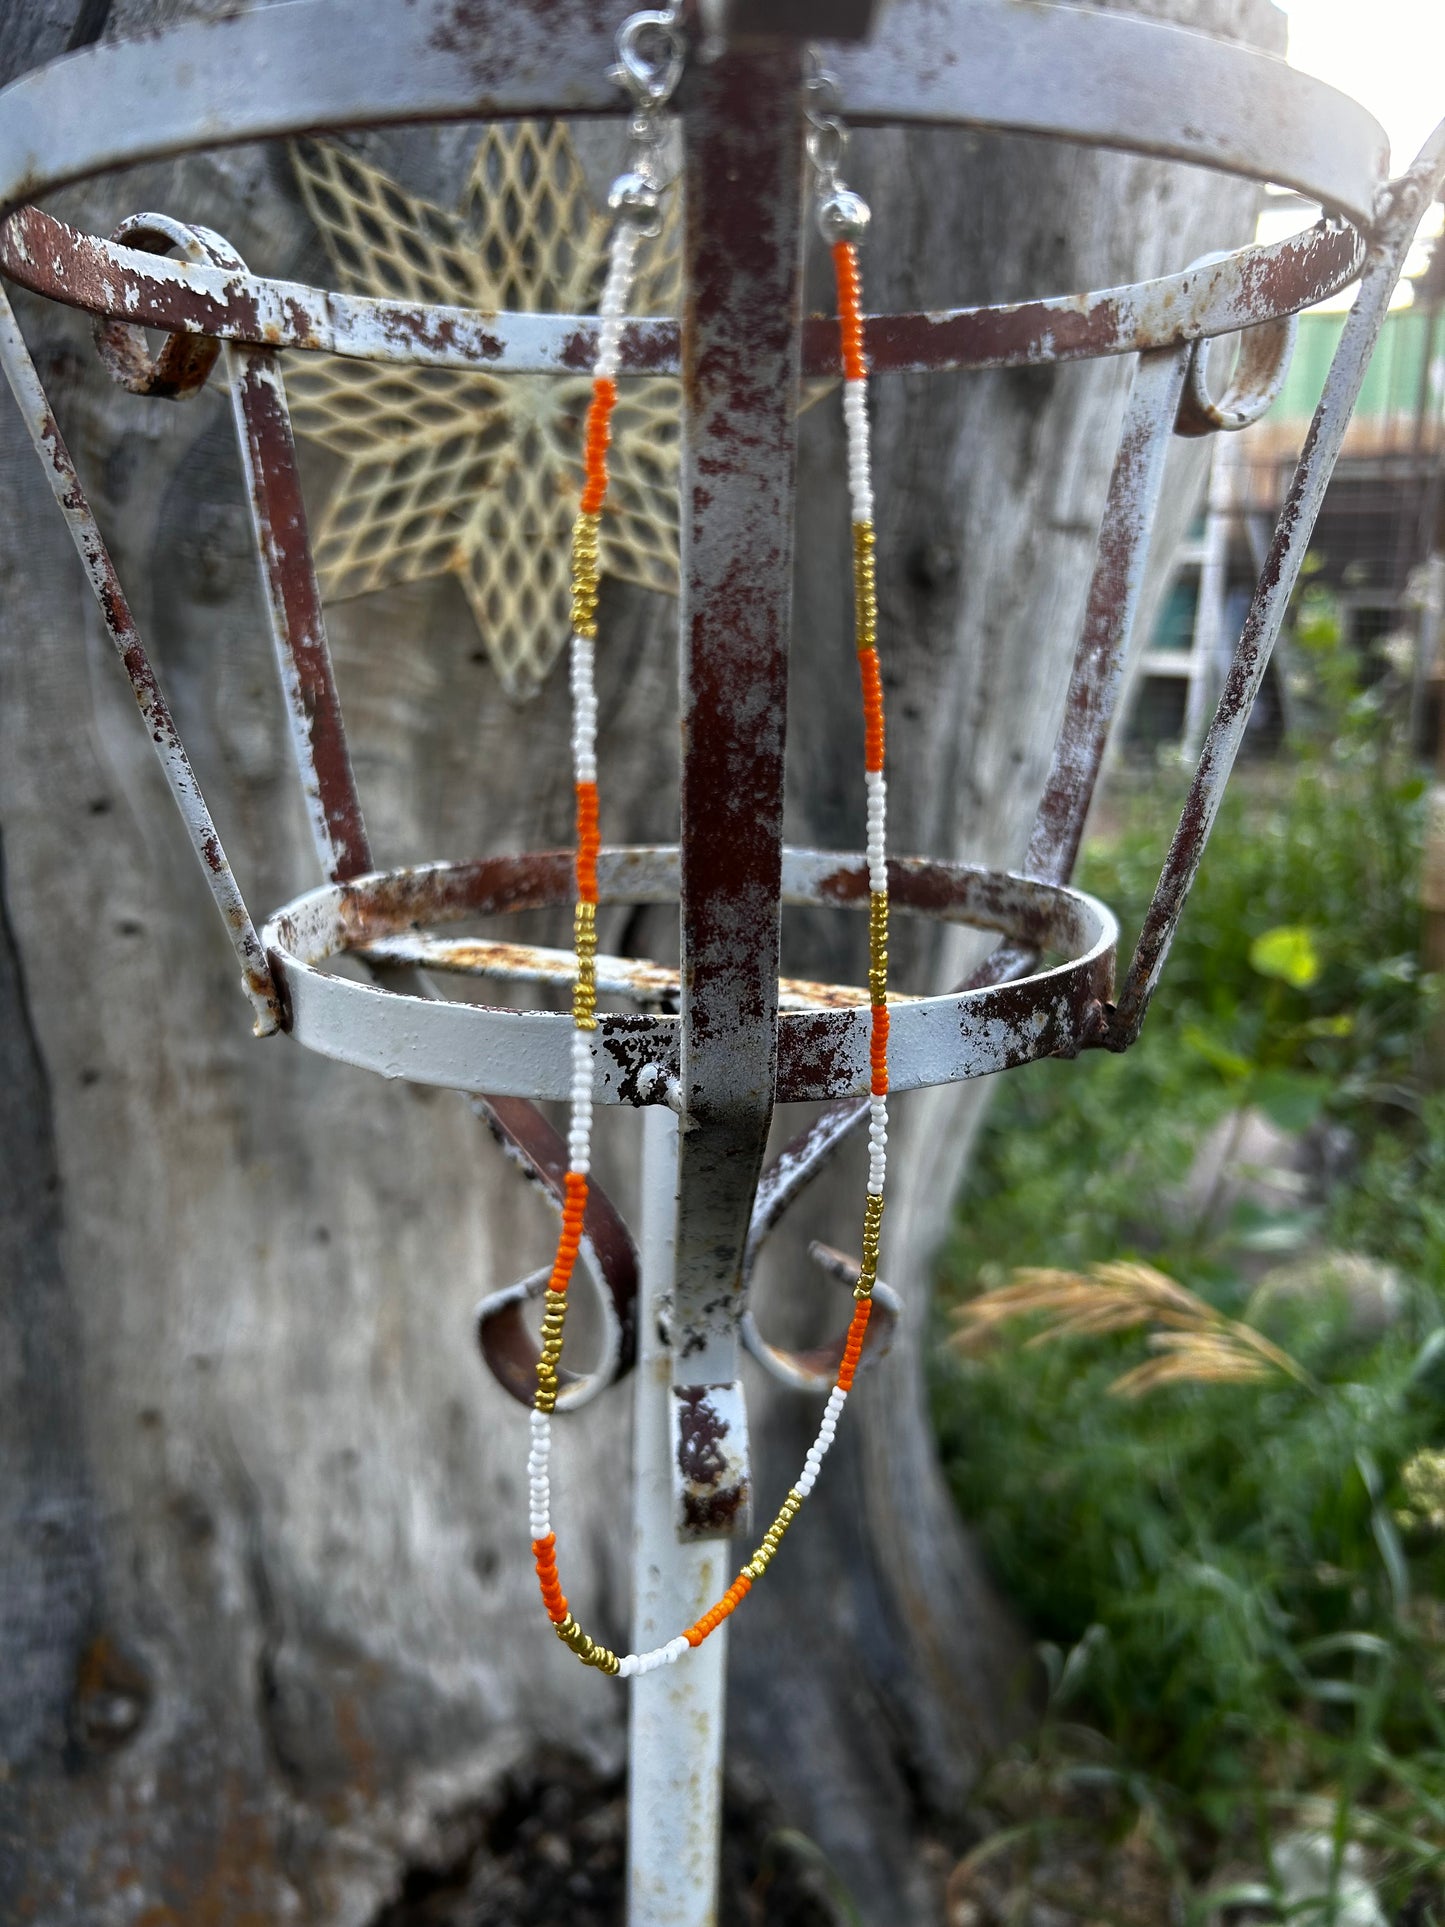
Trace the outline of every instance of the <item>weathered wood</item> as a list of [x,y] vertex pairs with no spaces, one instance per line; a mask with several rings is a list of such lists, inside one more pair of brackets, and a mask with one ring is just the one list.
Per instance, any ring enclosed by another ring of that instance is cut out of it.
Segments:
[[[0,1535],[0,1918],[61,1923],[362,1922],[439,1843],[443,1819],[546,1739],[617,1758],[623,1694],[571,1661],[538,1614],[524,1543],[525,1415],[482,1376],[467,1339],[475,1298],[546,1256],[554,1222],[448,1097],[393,1087],[251,1036],[230,959],[59,522],[7,400],[0,406],[1,824],[7,868],[0,936],[0,1089],[8,1151],[0,1187],[0,1444],[8,1477]],[[817,1838],[878,1927],[937,1918],[922,1841],[953,1828],[979,1759],[1024,1717],[1029,1668],[938,1479],[922,1386],[928,1266],[979,1110],[975,1092],[900,1100],[885,1269],[910,1302],[894,1358],[861,1386],[808,1518],[733,1627],[732,1737],[789,1822]],[[1105,486],[1121,369],[878,382],[879,558],[896,849],[1017,862],[1057,721]],[[19,311],[253,904],[266,910],[314,876],[269,657],[224,396],[171,407],[108,387],[79,318],[24,300]],[[866,261],[870,306],[995,299],[1136,278],[1242,237],[1251,196],[1217,179],[1036,143],[920,132],[858,139],[856,174],[877,215]],[[378,862],[567,840],[566,678],[520,713],[502,701],[453,582],[393,591],[332,611],[332,644]],[[826,404],[804,418],[789,746],[789,835],[857,848],[862,824],[839,422]],[[618,841],[674,836],[677,714],[672,604],[604,591],[603,834]],[[57,209],[98,230],[143,207],[207,221],[263,272],[325,274],[282,155],[254,148],[57,196]],[[627,1627],[626,1397],[610,1398],[561,1427],[558,1522],[581,1615],[614,1645]],[[802,1256],[805,1235],[855,1246],[862,1169],[848,1158],[781,1231],[764,1314],[801,1337],[843,1316]],[[0,78],[61,51],[100,18],[90,0],[26,0],[0,20]],[[752,1385],[761,1511],[791,1477],[814,1417],[810,1406]],[[470,137],[452,130],[375,141],[393,172],[450,202]],[[862,977],[855,930],[788,916],[785,970]],[[1278,15],[1254,0],[1177,1],[1172,16],[1278,43]],[[903,988],[957,975],[962,959],[900,927],[894,951]],[[636,1121],[608,1116],[599,1135],[608,1187],[628,1196]],[[124,34],[187,10],[170,0],[116,0],[107,31]],[[665,947],[667,919],[615,917],[603,947]]]

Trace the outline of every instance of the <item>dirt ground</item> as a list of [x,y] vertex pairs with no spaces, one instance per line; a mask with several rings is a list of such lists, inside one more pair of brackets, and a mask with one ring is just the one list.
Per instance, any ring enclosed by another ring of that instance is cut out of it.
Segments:
[[[575,1757],[555,1753],[512,1775],[487,1807],[458,1820],[455,1858],[445,1867],[411,1872],[400,1898],[377,1915],[372,1927],[575,1927],[622,1927],[625,1891],[626,1805],[623,1776],[603,1777]],[[806,1843],[782,1829],[761,1796],[733,1783],[725,1794],[720,1927],[835,1927],[841,1916],[829,1897],[826,1876],[810,1857]]]

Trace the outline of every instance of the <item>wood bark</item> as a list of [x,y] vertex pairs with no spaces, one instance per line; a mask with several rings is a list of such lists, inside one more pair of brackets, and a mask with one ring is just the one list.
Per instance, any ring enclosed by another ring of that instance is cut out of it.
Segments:
[[[560,1744],[602,1763],[621,1760],[624,1693],[574,1664],[540,1617],[523,1536],[526,1415],[483,1376],[468,1339],[477,1296],[543,1262],[554,1222],[453,1097],[391,1085],[251,1035],[233,964],[54,506],[7,398],[0,402],[0,839],[0,1115],[8,1151],[0,1170],[0,1918],[104,1927],[297,1922],[362,1927],[508,1765]],[[870,1924],[938,1917],[930,1839],[954,1842],[979,1764],[1028,1719],[1029,1659],[942,1487],[926,1418],[927,1274],[979,1113],[979,1093],[948,1091],[899,1103],[886,1270],[909,1304],[891,1360],[868,1379],[796,1540],[733,1624],[730,1744],[786,1821],[820,1843]],[[1057,727],[1122,400],[1122,365],[876,383],[880,596],[890,720],[894,849],[1017,863]],[[315,878],[271,666],[224,395],[173,408],[108,386],[80,317],[24,299],[21,318],[253,907],[265,913]],[[855,175],[874,203],[869,305],[919,307],[1102,286],[1172,269],[1248,234],[1253,195],[1221,178],[1031,141],[918,131],[860,137]],[[520,713],[502,699],[453,582],[390,591],[331,611],[332,648],[379,864],[567,841],[566,676]],[[789,742],[791,840],[858,848],[862,725],[836,650],[849,625],[840,424],[827,404],[804,419]],[[608,838],[672,840],[676,775],[674,605],[607,588],[601,748]],[[282,151],[257,147],[96,182],[51,203],[96,232],[145,207],[206,221],[264,272],[325,275]],[[559,1530],[579,1611],[614,1645],[627,1631],[627,1396],[614,1393],[561,1427]],[[763,1321],[802,1337],[845,1316],[803,1256],[807,1236],[852,1244],[863,1182],[855,1150],[785,1224],[761,1287]],[[0,79],[81,43],[208,10],[168,0],[22,0],[0,20]],[[749,1388],[763,1511],[792,1477],[815,1412],[754,1376]],[[472,137],[447,129],[371,141],[401,179],[450,202]],[[785,970],[861,978],[856,929],[789,916]],[[1148,11],[1278,46],[1279,15],[1261,0],[1184,0]],[[905,989],[956,977],[962,953],[900,927],[894,953]],[[603,1119],[602,1169],[624,1202],[635,1174],[636,1119]],[[665,949],[666,919],[613,917],[602,945]],[[1198,455],[1169,484],[1163,541],[1193,506]]]

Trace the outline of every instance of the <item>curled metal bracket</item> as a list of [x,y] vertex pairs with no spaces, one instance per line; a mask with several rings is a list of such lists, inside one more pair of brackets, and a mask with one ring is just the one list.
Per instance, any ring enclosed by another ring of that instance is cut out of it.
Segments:
[[[1213,341],[1199,339],[1192,344],[1174,432],[1185,437],[1199,437],[1220,431],[1237,432],[1262,418],[1278,397],[1288,371],[1298,336],[1298,313],[1291,313],[1243,330],[1237,333],[1238,355],[1221,394],[1216,396],[1211,389],[1208,365]],[[1214,252],[1191,264],[1191,271],[1228,258],[1224,252]]]
[[[557,1410],[568,1411],[587,1403],[635,1363],[638,1256],[628,1228],[600,1186],[589,1189],[580,1256],[585,1271],[594,1286],[601,1318],[601,1350],[593,1371],[579,1375],[561,1369]],[[531,1406],[536,1388],[536,1370],[540,1347],[527,1326],[523,1309],[546,1288],[550,1265],[482,1299],[476,1314],[477,1341],[484,1362],[502,1387],[520,1403]],[[474,1107],[494,1133],[502,1147],[528,1177],[542,1185],[560,1214],[568,1160],[566,1145],[534,1106],[522,1099],[474,1098]]]
[[[754,1313],[749,1308],[742,1319],[742,1337],[746,1350],[780,1383],[799,1392],[826,1394],[833,1389],[845,1348],[846,1336],[812,1348],[792,1349],[772,1345],[760,1334]],[[880,1279],[875,1285],[873,1296],[874,1311],[868,1326],[860,1364],[865,1368],[879,1362],[890,1350],[902,1307],[898,1294]],[[859,1261],[815,1240],[809,1246],[809,1258],[828,1276],[852,1290],[860,1274]]]
[[[153,356],[143,327],[115,316],[96,318],[92,332],[99,357],[114,381],[132,393],[163,399],[188,400],[204,387],[223,349],[219,338],[182,331],[171,332]],[[160,256],[176,253],[191,265],[245,268],[243,263],[218,236],[160,214],[146,212],[129,217],[111,235],[112,242]]]

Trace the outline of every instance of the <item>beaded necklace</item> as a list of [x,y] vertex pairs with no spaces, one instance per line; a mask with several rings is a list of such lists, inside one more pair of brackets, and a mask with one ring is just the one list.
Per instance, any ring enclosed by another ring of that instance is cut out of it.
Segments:
[[832,83],[816,72],[810,84],[808,152],[815,173],[817,222],[831,252],[837,291],[851,506],[855,636],[865,720],[866,847],[869,891],[869,999],[871,1012],[869,1166],[855,1306],[837,1376],[804,1466],[756,1549],[723,1595],[692,1625],[659,1648],[620,1656],[593,1640],[577,1622],[561,1589],[550,1512],[550,1451],[569,1287],[580,1246],[589,1185],[596,1019],[596,926],[599,837],[595,683],[600,521],[607,494],[611,416],[616,404],[621,340],[639,240],[656,229],[661,163],[657,116],[680,73],[682,51],[675,10],[632,17],[618,37],[624,72],[636,80],[638,34],[644,29],[660,38],[666,57],[644,69],[651,76],[633,122],[634,166],[616,180],[608,201],[617,215],[600,306],[599,340],[585,433],[584,486],[572,538],[572,750],[576,808],[572,1086],[562,1226],[545,1297],[528,1466],[532,1549],[544,1605],[559,1638],[586,1664],[625,1679],[677,1661],[733,1612],[768,1566],[816,1481],[854,1380],[868,1325],[877,1273],[886,1168],[888,1068],[886,799],[883,698],[877,646],[873,505],[858,245],[869,219],[867,205],[841,184],[838,171],[846,138],[833,112]]

